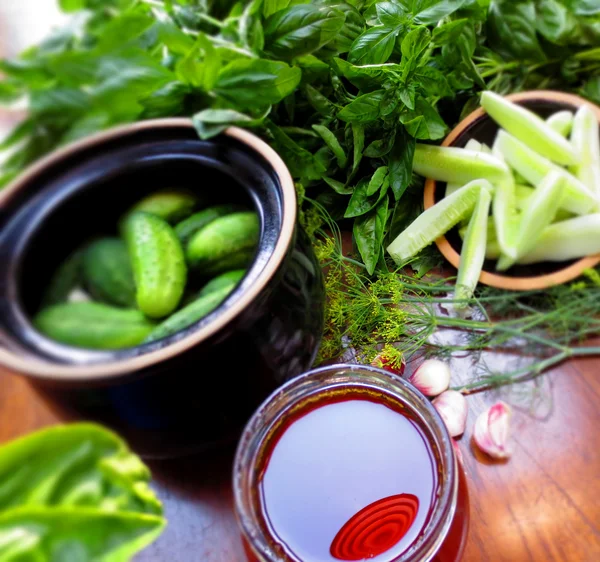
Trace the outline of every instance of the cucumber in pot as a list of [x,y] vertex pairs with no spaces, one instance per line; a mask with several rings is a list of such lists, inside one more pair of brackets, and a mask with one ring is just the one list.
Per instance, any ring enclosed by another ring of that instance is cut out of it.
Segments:
[[72,302],[52,306],[44,309],[38,313],[34,320],[34,324],[40,332],[57,341],[72,346],[94,349],[119,349],[139,345],[155,327],[154,323],[146,318],[143,313],[137,310],[129,310],[93,302]]
[[[455,299],[459,301],[466,301],[472,297],[482,271],[485,258],[487,241],[488,218],[492,199],[490,192],[482,188],[467,228],[461,252],[455,294]],[[459,310],[467,307],[466,302],[459,302],[456,306]]]
[[215,219],[228,215],[239,210],[239,206],[226,204],[210,207],[196,213],[179,223],[175,227],[175,231],[181,243],[184,248],[191,238],[195,234]]
[[192,237],[187,246],[186,254],[189,264],[205,275],[210,275],[233,269],[238,269],[246,266],[254,254],[259,239],[260,229],[260,222],[256,213],[248,211],[231,214],[217,219],[213,221]]
[[119,238],[105,238],[93,242],[85,251],[83,261],[83,273],[86,286],[90,293],[96,300],[128,308],[136,308],[136,290],[131,263],[126,244]]
[[387,251],[398,265],[402,265],[408,260],[471,214],[480,196],[482,190],[493,192],[493,187],[488,181],[479,179],[471,182],[461,188],[449,197],[443,199],[435,205],[425,211],[388,246]]
[[570,142],[551,127],[539,116],[520,105],[513,103],[504,97],[486,90],[481,97],[481,105],[494,120],[504,129],[539,154],[561,165],[572,165],[578,163],[578,156]]
[[564,137],[568,137],[572,129],[574,116],[573,113],[567,110],[563,110],[553,114],[546,121],[549,126],[558,133]]
[[167,190],[161,190],[146,197],[133,206],[124,219],[125,221],[129,215],[135,212],[145,212],[156,216],[171,224],[174,224],[190,216],[198,205],[199,201],[195,195],[186,190],[172,189]]
[[230,284],[210,293],[200,297],[172,315],[156,327],[145,339],[143,343],[148,343],[156,341],[172,335],[188,327],[198,321],[218,307],[232,291],[236,283],[230,283]]
[[84,251],[79,249],[66,258],[54,273],[44,294],[42,301],[42,306],[49,306],[67,301],[70,293],[82,283],[83,279],[83,257]]
[[539,185],[550,172],[554,170],[560,171],[565,177],[564,188],[566,192],[562,202],[562,208],[575,214],[586,214],[598,209],[598,201],[586,186],[571,174],[551,162],[505,131],[500,129],[496,141],[508,164],[526,179],[530,183],[535,186]]
[[517,239],[519,224],[516,201],[514,177],[507,176],[503,179],[495,184],[495,190],[493,202],[493,216],[495,224],[498,242],[504,255],[511,259],[516,259],[517,255]]
[[566,261],[600,253],[600,214],[593,214],[577,217],[551,225],[544,230],[534,249],[519,260],[519,264],[528,264],[547,261]]
[[510,174],[510,170],[506,164],[492,155],[482,152],[477,152],[454,147],[442,147],[417,143],[413,161],[413,170],[424,177],[446,182],[464,185],[474,180],[485,179],[493,183],[498,180]]
[[579,164],[572,169],[573,173],[596,197],[600,198],[600,126],[598,118],[592,109],[588,105],[584,105],[577,112],[574,119],[571,137],[571,141],[581,159]]
[[247,271],[246,269],[239,269],[226,272],[216,277],[207,283],[201,290],[197,296],[201,297],[211,293],[219,290],[232,284],[237,285],[245,275]]
[[162,218],[143,212],[136,212],[129,217],[124,226],[126,241],[132,265],[136,288],[136,300],[141,312],[152,318],[160,318],[168,315],[176,309],[184,292],[187,276],[185,258],[181,245],[173,229]]

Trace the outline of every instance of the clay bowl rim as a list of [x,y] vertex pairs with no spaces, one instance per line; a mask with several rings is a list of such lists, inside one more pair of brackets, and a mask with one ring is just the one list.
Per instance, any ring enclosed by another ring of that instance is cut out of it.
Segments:
[[[538,290],[565,283],[576,278],[586,270],[594,267],[600,263],[600,254],[583,258],[563,268],[548,274],[525,277],[515,277],[494,273],[487,271],[482,271],[479,282],[492,287],[508,290],[521,291]],[[577,95],[551,90],[530,91],[504,96],[513,102],[530,101],[545,101],[556,102],[572,106],[574,110],[585,104],[591,106],[600,121],[600,107]],[[481,120],[490,118],[483,108],[479,108],[470,114],[457,125],[442,142],[442,146],[454,146],[474,123]],[[460,255],[452,246],[444,235],[435,241],[440,252],[457,270],[460,262]],[[435,197],[438,181],[428,178],[425,183],[424,196],[424,208],[428,209],[435,204]]]
[[[53,381],[89,382],[117,378],[158,364],[183,353],[211,337],[233,320],[255,300],[272,279],[283,260],[294,236],[297,214],[296,190],[290,173],[282,159],[269,145],[252,133],[237,127],[230,127],[223,134],[235,139],[249,147],[267,162],[280,182],[283,202],[282,224],[277,242],[269,259],[253,284],[248,287],[230,307],[224,310],[211,322],[199,328],[186,337],[162,348],[122,360],[82,365],[57,363],[31,354],[25,355],[0,346],[0,365],[12,371],[42,380]],[[54,151],[29,167],[0,192],[0,208],[48,167],[83,150],[102,144],[110,140],[142,131],[180,127],[194,128],[190,118],[161,118],[115,127],[87,137]]]

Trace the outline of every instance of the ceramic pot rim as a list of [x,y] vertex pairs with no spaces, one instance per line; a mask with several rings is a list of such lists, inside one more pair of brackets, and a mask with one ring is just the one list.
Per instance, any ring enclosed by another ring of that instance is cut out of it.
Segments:
[[[231,306],[226,309],[211,322],[195,331],[188,336],[161,349],[118,361],[86,365],[73,365],[56,363],[33,356],[21,355],[6,348],[0,348],[0,366],[40,379],[74,381],[108,379],[135,372],[179,355],[212,336],[234,319],[256,298],[272,278],[282,262],[293,239],[297,214],[297,203],[295,187],[290,173],[280,156],[268,145],[252,133],[236,127],[230,127],[223,134],[235,139],[249,147],[268,163],[277,177],[281,186],[283,206],[282,225],[276,245],[269,259],[253,284],[249,286]],[[30,167],[0,192],[0,208],[4,207],[14,195],[47,167],[78,152],[119,137],[137,133],[141,131],[165,128],[182,127],[193,129],[192,120],[185,118],[165,118],[145,121],[118,127],[90,136],[51,153]]]
[[[592,268],[600,263],[600,254],[583,258],[566,267],[548,274],[526,277],[516,277],[484,271],[481,274],[479,281],[486,285],[501,289],[521,291],[544,289],[573,280],[587,269]],[[506,98],[515,102],[532,100],[564,103],[576,108],[586,104],[592,107],[600,122],[600,107],[579,96],[557,91],[542,90],[531,91],[508,95]],[[446,138],[441,146],[453,146],[456,142],[474,123],[487,115],[483,108],[478,108],[457,125]],[[435,241],[440,252],[455,268],[459,268],[460,254],[454,249],[444,235]],[[434,205],[437,182],[428,178],[425,183],[424,198],[424,208],[427,209]]]

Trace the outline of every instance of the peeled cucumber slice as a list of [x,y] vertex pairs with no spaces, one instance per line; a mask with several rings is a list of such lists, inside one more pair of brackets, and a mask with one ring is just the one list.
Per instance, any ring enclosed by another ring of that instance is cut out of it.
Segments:
[[567,220],[548,226],[543,232],[534,249],[518,261],[522,264],[528,264],[546,261],[566,261],[600,253],[600,212]]
[[549,126],[563,137],[568,137],[571,132],[573,123],[574,116],[573,113],[567,110],[563,110],[553,114],[545,121]]
[[481,105],[494,120],[503,128],[536,152],[552,161],[565,166],[578,163],[579,158],[570,142],[558,133],[536,114],[517,104],[513,103],[504,97],[486,90],[481,97]]
[[550,172],[556,170],[564,174],[565,179],[564,188],[567,195],[563,198],[562,207],[575,214],[586,214],[598,209],[598,201],[586,186],[571,174],[551,162],[505,131],[500,130],[497,137],[496,142],[498,149],[502,151],[507,163],[526,179],[530,183],[535,186],[539,185]]
[[491,155],[455,147],[444,147],[429,145],[417,144],[413,161],[413,168],[415,172],[425,177],[449,183],[457,183],[463,185],[475,180],[484,179],[492,182],[500,179],[510,173],[508,166]]
[[511,259],[516,259],[517,255],[517,239],[519,224],[519,219],[517,213],[515,190],[515,184],[512,176],[508,175],[499,182],[495,184],[495,190],[493,204],[493,215],[498,241],[502,250],[502,253]]
[[587,105],[583,105],[577,112],[574,118],[571,136],[571,142],[576,151],[581,157],[580,163],[572,169],[573,174],[593,193],[600,198],[600,125],[597,117],[593,110]]
[[[482,152],[485,146],[478,141],[474,139],[469,139],[465,145],[464,150],[471,150],[477,152]],[[447,197],[462,187],[465,184],[457,183],[447,183],[445,194],[445,197]]]
[[[480,276],[485,258],[487,239],[487,223],[492,199],[489,191],[482,189],[467,228],[461,252],[457,281],[456,282],[455,299],[459,301],[467,301],[472,297]],[[465,308],[466,304],[457,303],[457,309]]]
[[482,190],[493,192],[493,186],[486,180],[478,179],[467,184],[450,196],[443,199],[435,205],[425,211],[388,246],[387,250],[397,264],[401,265],[414,256],[420,251],[452,228],[472,212],[480,196]]
[[504,271],[509,268],[516,262],[518,258],[529,253],[534,248],[544,229],[552,223],[564,196],[564,177],[560,172],[552,171],[539,185],[534,191],[521,216],[519,225],[516,258],[510,259],[504,255],[497,264],[497,270]]

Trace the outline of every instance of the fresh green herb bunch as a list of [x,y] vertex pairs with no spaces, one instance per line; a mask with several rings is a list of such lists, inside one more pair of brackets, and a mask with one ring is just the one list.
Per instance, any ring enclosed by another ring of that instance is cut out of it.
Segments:
[[207,139],[233,124],[256,129],[282,154],[302,191],[317,199],[338,221],[348,219],[361,257],[369,274],[384,268],[383,249],[386,233],[390,237],[421,204],[412,174],[412,158],[415,140],[439,141],[460,116],[477,103],[478,92],[488,86],[501,92],[547,87],[577,91],[600,102],[600,7],[595,0],[257,0],[242,2],[215,0],[59,0],[63,10],[75,13],[71,23],[19,58],[1,63],[0,101],[9,104],[25,97],[30,115],[0,146],[11,151],[0,176],[0,185],[6,183],[26,165],[57,146],[112,125],[161,116],[192,115],[199,134]]

